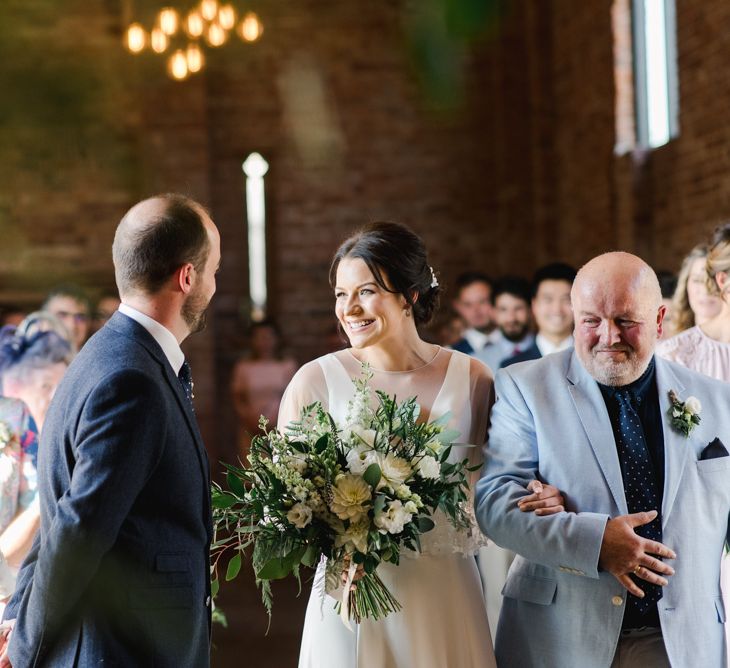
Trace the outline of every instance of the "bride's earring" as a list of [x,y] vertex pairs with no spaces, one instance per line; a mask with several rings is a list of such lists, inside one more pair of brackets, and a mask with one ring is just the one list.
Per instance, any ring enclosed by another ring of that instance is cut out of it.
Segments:
[[404,309],[405,315],[405,317],[410,317],[411,315],[411,310],[410,308],[406,308]]

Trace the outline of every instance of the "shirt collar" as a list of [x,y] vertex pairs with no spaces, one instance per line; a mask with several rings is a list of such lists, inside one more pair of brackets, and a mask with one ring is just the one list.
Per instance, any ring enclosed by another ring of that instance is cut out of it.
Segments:
[[628,393],[639,403],[644,402],[654,386],[655,374],[655,358],[652,356],[648,366],[644,372],[638,379],[627,385],[621,386],[607,386],[599,383],[599,386],[604,394],[604,396],[613,397],[619,392]]
[[135,321],[145,328],[160,346],[175,374],[178,375],[181,367],[186,359],[175,336],[165,327],[157,321],[143,313],[126,304],[122,303],[118,310],[122,313]]
[[472,328],[470,328],[464,331],[464,337],[472,348],[473,350],[477,351],[482,349],[490,342],[489,335]]
[[543,357],[549,354],[570,348],[573,344],[573,337],[571,334],[556,345],[539,333],[535,336],[535,343],[540,352]]

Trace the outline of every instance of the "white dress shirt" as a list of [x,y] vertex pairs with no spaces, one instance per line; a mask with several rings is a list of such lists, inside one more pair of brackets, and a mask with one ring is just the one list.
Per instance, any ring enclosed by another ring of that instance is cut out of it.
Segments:
[[535,338],[535,343],[541,354],[544,357],[549,354],[561,351],[571,347],[573,344],[573,337],[571,334],[556,345],[547,339],[542,335],[538,333]]
[[145,328],[160,346],[176,376],[179,374],[180,369],[185,361],[185,357],[175,336],[165,327],[160,323],[152,318],[126,304],[122,303],[119,307],[119,312],[138,322],[141,326]]

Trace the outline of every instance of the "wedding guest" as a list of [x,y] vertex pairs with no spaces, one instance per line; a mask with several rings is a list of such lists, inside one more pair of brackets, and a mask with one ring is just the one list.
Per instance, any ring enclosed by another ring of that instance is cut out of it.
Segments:
[[[24,403],[17,399],[0,395],[0,554],[0,599],[4,600],[12,593],[14,586],[14,570],[8,569],[8,564],[16,569],[26,554],[29,544],[27,533],[31,532],[30,541],[37,527],[37,521],[21,522],[25,529],[20,539],[12,535],[5,535],[9,528],[33,506],[37,492],[37,480],[36,469],[31,452],[37,445],[37,430],[30,413]],[[30,515],[37,518],[37,510]]]
[[90,301],[85,292],[75,285],[60,285],[50,291],[41,309],[49,312],[61,321],[68,331],[76,350],[80,350],[90,333],[91,317],[91,308]]
[[19,399],[27,406],[40,432],[43,427],[48,407],[57,387],[70,364],[72,353],[70,344],[54,331],[38,331],[28,334],[23,322],[19,328],[5,327],[0,333],[0,383],[3,396]]
[[[664,315],[659,284],[649,265],[629,253],[607,253],[592,260],[578,272],[571,295],[576,322],[574,350],[562,351],[532,363],[501,369],[496,378],[497,401],[493,409],[485,474],[477,486],[477,516],[484,531],[518,553],[505,586],[505,599],[497,632],[496,651],[499,666],[604,667],[722,666],[725,659],[724,612],[720,598],[720,563],[729,528],[730,502],[730,457],[724,444],[730,444],[730,386],[653,355]],[[523,512],[536,506],[522,501],[525,480],[546,476],[566,492],[566,511],[546,518]],[[701,423],[686,423],[686,417],[701,410]]]
[[528,281],[519,277],[507,276],[498,280],[495,284],[492,296],[496,322],[498,329],[492,339],[492,344],[474,354],[492,370],[499,369],[502,362],[507,358],[529,349],[534,344],[534,336],[531,331],[531,319],[530,308],[531,290]]
[[672,326],[667,335],[671,336],[701,324],[718,314],[722,306],[720,299],[708,291],[708,277],[706,269],[706,262],[708,247],[705,243],[694,247],[684,259],[679,272],[676,289],[672,301]]
[[537,331],[533,345],[525,350],[504,360],[500,366],[504,367],[519,362],[538,359],[548,354],[567,349],[573,345],[573,317],[571,305],[570,294],[576,271],[572,266],[562,263],[553,263],[538,269],[533,279],[531,307]]
[[297,367],[296,361],[283,353],[281,338],[278,328],[273,320],[268,319],[252,323],[249,334],[249,355],[238,360],[233,369],[230,388],[235,410],[239,421],[238,447],[240,456],[244,459],[250,446],[251,438],[259,432],[259,421],[261,416],[266,417],[271,425],[276,425],[280,401],[286,387],[296,371]]
[[120,306],[121,302],[117,293],[104,293],[99,299],[94,310],[92,325],[93,333],[102,328]]
[[461,338],[452,346],[454,350],[472,355],[493,343],[491,334],[495,333],[496,326],[492,301],[493,282],[486,274],[476,271],[468,271],[459,275],[455,282],[455,297],[452,302],[452,307],[461,317],[466,324],[466,328]]
[[[708,277],[707,288],[710,295],[720,300],[721,308],[717,315],[694,326],[661,343],[657,349],[657,354],[693,370],[719,380],[730,383],[730,281],[728,277],[730,273],[730,224],[718,228],[715,234],[715,242],[709,250],[705,263],[706,270]],[[730,611],[730,559],[724,558],[722,566],[722,585],[725,607]],[[730,647],[730,627],[727,631],[728,644]]]
[[[381,222],[371,224],[345,241],[335,253],[330,272],[336,315],[352,347],[318,358],[301,368],[288,386],[279,412],[280,428],[299,418],[301,409],[318,400],[339,425],[344,423],[354,391],[353,379],[361,376],[363,363],[369,364],[372,375],[370,387],[401,398],[418,395],[422,421],[449,415],[449,425],[459,430],[465,443],[484,443],[492,394],[492,375],[481,362],[462,353],[424,342],[416,327],[427,324],[438,303],[440,289],[420,237],[401,224]],[[473,555],[483,540],[471,529],[455,529],[443,515],[434,515],[436,527],[421,538],[421,553],[405,551],[398,566],[382,562],[376,572],[402,606],[402,611],[376,621],[366,618],[351,631],[344,626],[334,608],[334,600],[323,600],[325,565],[319,565],[306,614],[299,664],[300,668],[356,668],[360,666],[387,668],[495,667],[495,663],[478,573]],[[554,488],[545,487],[542,494],[551,513],[561,508],[562,499]],[[454,448],[451,457],[481,462],[479,448]]]
[[[34,431],[40,434],[44,424],[48,407],[57,387],[71,360],[71,345],[54,331],[37,331],[27,334],[25,321],[17,328],[7,327],[0,331],[0,395],[21,401],[29,412]],[[0,549],[12,567],[18,568],[29,551],[39,525],[40,515],[39,505],[34,503],[15,519],[11,526],[5,526],[0,537]],[[29,458],[33,477],[33,487],[35,490],[35,470],[37,455],[37,439],[32,439],[25,448],[24,455]]]

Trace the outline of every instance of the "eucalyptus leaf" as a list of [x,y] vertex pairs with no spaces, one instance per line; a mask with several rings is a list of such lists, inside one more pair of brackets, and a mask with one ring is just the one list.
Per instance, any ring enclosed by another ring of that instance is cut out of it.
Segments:
[[261,580],[275,580],[285,578],[291,571],[291,565],[287,563],[285,559],[277,557],[266,562],[256,573],[257,578]]
[[435,524],[430,518],[423,516],[419,516],[417,519],[418,529],[423,533],[430,531],[434,528]]
[[234,579],[239,573],[241,568],[242,562],[241,553],[239,552],[233,556],[229,562],[226,573],[226,581],[230,581]]
[[226,509],[231,507],[239,501],[234,497],[225,493],[217,494],[211,498],[211,504],[214,509]]
[[373,463],[366,469],[362,476],[366,483],[367,483],[374,489],[376,488],[381,479],[382,475],[381,469],[377,463]]

